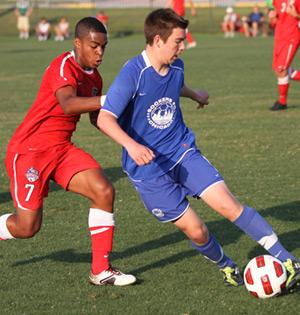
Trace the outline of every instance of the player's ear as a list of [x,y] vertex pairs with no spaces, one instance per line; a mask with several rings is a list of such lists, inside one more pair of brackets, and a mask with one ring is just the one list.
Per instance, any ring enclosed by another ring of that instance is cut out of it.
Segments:
[[74,43],[74,47],[79,48],[80,48],[81,44],[81,42],[79,38],[75,38],[73,42]]
[[160,36],[160,34],[159,36],[158,34],[154,36],[153,41],[153,45],[157,46],[159,49],[162,42],[162,40]]

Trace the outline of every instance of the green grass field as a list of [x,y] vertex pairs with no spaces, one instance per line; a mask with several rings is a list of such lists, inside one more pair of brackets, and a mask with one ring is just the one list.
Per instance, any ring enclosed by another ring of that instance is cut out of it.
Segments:
[[[74,138],[75,143],[89,152],[100,162],[117,189],[115,212],[117,225],[111,262],[122,270],[136,274],[139,280],[137,285],[124,288],[91,286],[88,282],[90,267],[90,242],[87,224],[88,201],[79,196],[65,192],[54,184],[44,206],[44,220],[42,230],[34,239],[0,242],[0,268],[1,272],[0,305],[1,314],[162,314],[178,315],[215,314],[299,314],[299,293],[269,300],[258,300],[249,295],[245,288],[228,288],[223,286],[221,275],[213,264],[197,255],[183,235],[170,224],[160,224],[148,214],[120,168],[120,148],[89,125],[87,117],[83,116]],[[272,38],[245,39],[241,37],[225,40],[221,34],[211,35],[197,34],[198,47],[183,54],[186,70],[186,83],[193,87],[206,89],[210,92],[211,100],[209,106],[204,110],[197,111],[193,102],[182,100],[182,107],[186,122],[196,133],[199,145],[205,155],[220,171],[233,191],[243,203],[256,207],[274,227],[284,245],[300,258],[300,175],[300,127],[300,86],[295,83],[291,84],[288,112],[270,112],[268,108],[276,98],[276,81],[271,70]],[[38,89],[41,75],[53,57],[73,47],[71,40],[59,44],[52,41],[40,43],[33,38],[28,41],[20,41],[15,37],[2,37],[0,39],[0,137],[1,141],[0,160],[0,214],[13,211],[4,161],[6,145],[32,102]],[[265,252],[251,240],[200,201],[191,200],[192,205],[224,246],[224,250],[243,268],[251,258]],[[105,82],[105,92],[125,60],[143,50],[144,40],[140,33],[121,38],[111,38],[101,70]]]

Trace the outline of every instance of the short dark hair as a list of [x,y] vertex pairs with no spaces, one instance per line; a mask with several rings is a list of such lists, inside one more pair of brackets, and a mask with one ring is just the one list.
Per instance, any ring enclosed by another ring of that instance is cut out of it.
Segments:
[[82,38],[88,35],[89,32],[98,32],[102,33],[107,34],[107,31],[104,25],[97,19],[93,17],[86,17],[82,19],[76,24],[75,31],[75,38]]
[[180,16],[171,9],[158,9],[151,12],[146,18],[144,25],[144,33],[147,44],[152,45],[154,37],[158,34],[161,38],[165,43],[171,34],[174,28],[180,28],[185,29],[188,27],[189,21]]

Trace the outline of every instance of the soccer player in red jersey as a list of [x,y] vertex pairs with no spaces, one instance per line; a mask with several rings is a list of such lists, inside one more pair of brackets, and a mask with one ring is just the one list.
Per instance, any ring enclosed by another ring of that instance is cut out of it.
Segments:
[[278,16],[278,18],[275,30],[274,42],[273,69],[276,74],[278,81],[278,86],[279,98],[270,109],[274,111],[287,109],[287,98],[289,86],[289,79],[300,81],[300,72],[289,68],[298,49],[300,42],[300,31],[299,27],[300,17],[300,0],[273,0],[273,4]]
[[[185,0],[168,0],[167,2],[167,6],[171,7],[178,15],[184,17],[185,15]],[[188,43],[186,47],[188,49],[196,47],[197,44],[189,30],[187,28],[186,33],[186,39]],[[194,17],[196,14],[196,10],[193,1],[190,0],[189,2],[191,10],[191,13]]]
[[126,275],[110,266],[109,257],[112,247],[114,228],[113,206],[114,198],[114,188],[105,176],[101,167],[89,154],[78,148],[71,142],[71,138],[82,113],[89,113],[91,122],[96,126],[96,118],[101,107],[102,79],[96,67],[101,64],[107,42],[107,35],[105,26],[95,18],[87,17],[77,23],[75,30],[74,50],[62,54],[52,61],[45,72],[36,98],[28,113],[14,134],[7,148],[6,166],[11,182],[11,192],[16,210],[15,214],[5,214],[0,217],[0,239],[29,238],[34,236],[39,230],[42,223],[43,199],[47,196],[49,188],[49,181],[53,180],[65,189],[84,196],[90,200],[91,204],[88,221],[92,244],[92,265],[90,277],[90,282],[96,285],[112,284],[121,286],[133,283],[137,280],[133,275]]

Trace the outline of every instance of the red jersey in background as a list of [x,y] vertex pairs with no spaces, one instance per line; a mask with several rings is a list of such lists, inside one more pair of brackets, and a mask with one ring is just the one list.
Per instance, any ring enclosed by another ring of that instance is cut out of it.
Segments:
[[185,1],[183,0],[174,0],[172,1],[173,5],[173,10],[179,15],[183,17],[185,14]]

